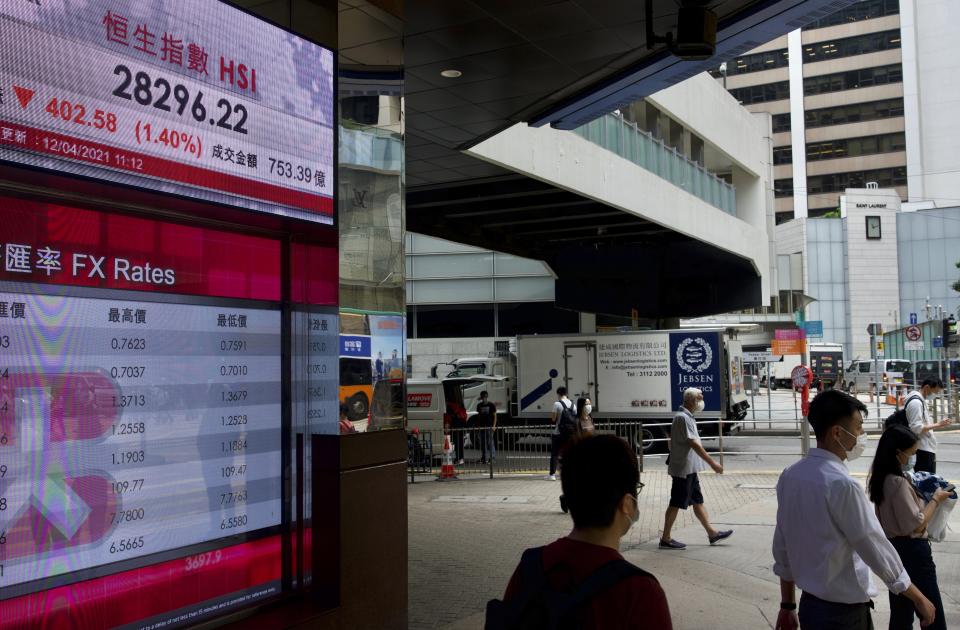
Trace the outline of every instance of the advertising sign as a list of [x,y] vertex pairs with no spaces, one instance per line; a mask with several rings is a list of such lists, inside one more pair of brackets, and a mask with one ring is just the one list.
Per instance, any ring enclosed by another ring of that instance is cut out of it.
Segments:
[[804,354],[806,351],[806,340],[802,338],[798,339],[773,339],[771,345],[771,350],[774,355],[789,355]]
[[375,381],[386,379],[399,379],[403,377],[405,361],[405,329],[403,316],[375,315],[370,315],[371,345],[371,358],[373,370],[373,376]]
[[407,398],[407,408],[430,408],[432,405],[432,393],[408,393]]
[[620,392],[616,399],[606,395],[603,399],[604,412],[671,412],[670,350],[668,334],[651,334],[639,336],[612,336],[598,339],[597,352],[597,379],[602,383],[605,390]]
[[807,338],[823,338],[823,320],[809,320],[804,323],[804,331]]
[[789,341],[805,339],[806,334],[804,329],[777,329],[775,332],[775,339],[780,340]]
[[279,29],[222,2],[207,0],[30,0],[0,3],[0,156],[0,160],[244,208],[327,223],[333,222],[334,169],[333,52]]

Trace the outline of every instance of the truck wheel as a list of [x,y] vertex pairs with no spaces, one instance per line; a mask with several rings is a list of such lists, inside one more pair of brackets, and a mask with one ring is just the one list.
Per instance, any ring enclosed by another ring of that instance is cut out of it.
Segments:
[[355,421],[367,418],[369,413],[369,400],[365,393],[361,392],[351,397],[347,402],[348,412],[348,417],[351,421]]
[[857,394],[857,387],[855,382],[850,382],[847,386],[847,392],[851,395],[856,396]]
[[777,379],[771,379],[770,381],[770,385],[769,389],[772,391],[776,391],[778,388],[778,383]]
[[664,452],[667,450],[665,442],[654,442],[653,440],[661,439],[666,437],[662,427],[644,427],[640,433],[639,431],[638,439],[634,444],[637,455],[647,455],[659,452]]

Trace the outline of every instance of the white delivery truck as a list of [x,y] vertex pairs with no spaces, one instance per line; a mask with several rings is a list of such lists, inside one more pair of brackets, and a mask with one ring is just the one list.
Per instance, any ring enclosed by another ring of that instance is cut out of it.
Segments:
[[[702,421],[725,420],[724,433],[729,434],[745,416],[749,405],[744,384],[742,345],[726,329],[697,329],[692,330],[637,331],[593,334],[519,336],[516,344],[518,413],[521,418],[545,419],[550,417],[558,386],[566,386],[570,400],[588,396],[592,400],[594,421],[645,421],[652,425],[670,422],[681,404],[684,390],[692,386],[703,390],[705,409],[697,418]],[[649,439],[666,438],[668,426],[644,426],[641,436],[643,451],[664,450],[665,442],[649,443]],[[704,422],[700,433],[704,436],[717,435],[719,424]]]
[[[819,390],[832,388],[838,383],[842,384],[843,360],[843,345],[834,343],[809,343],[810,367],[814,374],[814,388]],[[779,388],[791,389],[792,385],[792,373],[794,368],[804,363],[804,356],[797,354],[782,356],[781,360],[770,364],[770,379],[773,391]],[[760,381],[765,387],[767,383],[767,374],[766,365],[759,365]],[[767,351],[772,351],[768,346]]]

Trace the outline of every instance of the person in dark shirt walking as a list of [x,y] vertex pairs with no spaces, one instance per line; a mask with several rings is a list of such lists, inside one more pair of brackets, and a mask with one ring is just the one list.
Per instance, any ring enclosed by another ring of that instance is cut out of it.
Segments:
[[476,421],[477,432],[481,450],[481,464],[487,464],[488,450],[491,462],[495,457],[495,450],[494,437],[496,426],[497,409],[495,404],[488,400],[488,391],[482,391],[476,407],[477,414]]

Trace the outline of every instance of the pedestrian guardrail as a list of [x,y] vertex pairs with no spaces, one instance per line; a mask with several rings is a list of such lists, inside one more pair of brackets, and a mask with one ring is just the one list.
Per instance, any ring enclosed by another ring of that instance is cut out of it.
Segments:
[[[457,428],[446,431],[421,431],[418,435],[408,434],[408,465],[411,482],[428,475],[439,476],[445,439],[448,435],[457,476],[501,476],[548,473],[554,432],[552,423],[490,428]],[[764,456],[802,455],[801,418],[797,396],[796,416],[789,418],[775,418],[749,417],[741,421],[710,419],[698,419],[697,424],[706,449],[723,467],[729,458]],[[641,470],[647,465],[662,466],[667,455],[671,421],[612,421],[595,419],[596,433],[607,433],[621,436],[635,450]],[[960,421],[960,401],[955,391],[953,398],[941,397],[930,401],[933,422],[945,417]],[[764,447],[763,439],[756,432],[771,431],[777,434],[770,439],[795,441],[795,445],[785,449],[777,445]],[[870,430],[880,430],[892,406],[886,406],[880,416],[871,412],[865,427]],[[736,444],[749,440],[751,444],[757,444],[759,437],[760,447],[747,450],[736,449]],[[788,405],[770,406],[774,411],[789,412],[793,410],[792,399]]]

